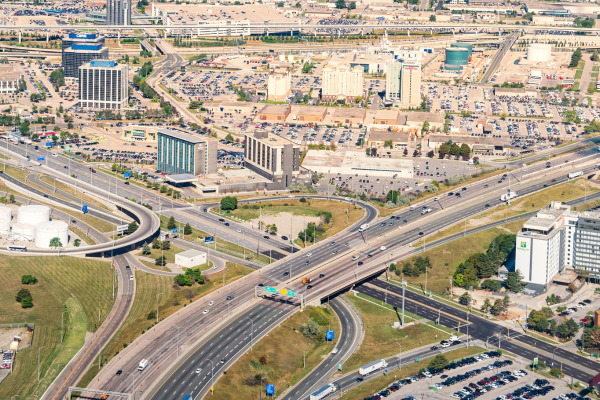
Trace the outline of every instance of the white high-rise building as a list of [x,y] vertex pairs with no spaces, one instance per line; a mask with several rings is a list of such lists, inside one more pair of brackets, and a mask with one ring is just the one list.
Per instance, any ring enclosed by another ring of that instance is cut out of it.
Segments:
[[353,102],[358,96],[363,96],[364,86],[364,68],[360,66],[351,67],[349,63],[341,63],[336,66],[329,64],[323,68],[322,91],[322,99],[330,101],[342,98]]
[[122,110],[128,105],[128,64],[118,64],[116,60],[92,60],[91,62],[83,65],[79,68],[79,97],[81,107],[104,110],[105,109]]
[[288,67],[275,67],[270,69],[268,76],[268,85],[267,89],[268,100],[275,101],[284,101],[291,95],[291,69]]
[[421,85],[421,63],[416,61],[396,60],[389,60],[387,64],[386,89],[386,100],[400,105],[400,107],[405,109],[418,108],[422,102],[420,89]]
[[107,9],[106,25],[131,25],[131,0],[107,0],[106,11]]

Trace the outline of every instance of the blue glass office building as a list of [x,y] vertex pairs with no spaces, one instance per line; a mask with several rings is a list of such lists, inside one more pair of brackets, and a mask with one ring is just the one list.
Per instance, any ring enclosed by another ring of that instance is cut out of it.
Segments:
[[213,173],[217,171],[217,141],[204,138],[185,133],[185,132],[166,129],[156,129],[158,134],[157,139],[158,144],[157,148],[158,152],[158,170],[166,173],[170,175],[180,174],[203,175],[201,174]]

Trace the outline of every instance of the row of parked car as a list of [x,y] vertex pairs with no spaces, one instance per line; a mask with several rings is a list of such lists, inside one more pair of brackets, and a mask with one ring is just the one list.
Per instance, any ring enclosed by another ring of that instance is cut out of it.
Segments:
[[1,368],[4,369],[10,369],[13,362],[13,352],[12,350],[8,350],[4,351],[0,350],[0,354],[2,354],[2,359]]

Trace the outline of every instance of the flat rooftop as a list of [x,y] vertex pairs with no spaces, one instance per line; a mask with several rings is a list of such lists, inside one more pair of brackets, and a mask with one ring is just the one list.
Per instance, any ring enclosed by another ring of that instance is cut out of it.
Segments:
[[165,135],[169,136],[185,141],[196,143],[202,143],[206,141],[206,139],[202,137],[196,136],[186,133],[163,128],[154,128],[154,130]]
[[260,114],[266,114],[285,115],[287,112],[291,110],[291,106],[288,104],[267,104],[260,112]]
[[193,250],[188,250],[181,253],[175,254],[178,256],[184,257],[187,258],[192,258],[194,257],[206,255],[206,252],[201,251],[192,249]]
[[333,117],[342,118],[365,118],[366,114],[366,110],[357,108],[339,108],[334,111]]
[[297,112],[296,115],[317,116],[322,116],[327,111],[327,107],[317,107],[305,106],[301,106]]
[[356,169],[378,171],[389,171],[412,170],[413,162],[409,159],[384,158],[372,157],[367,156],[364,151],[348,151],[344,152],[321,150],[308,150],[303,162],[302,166],[309,169],[328,167],[335,168],[343,168],[347,170]]

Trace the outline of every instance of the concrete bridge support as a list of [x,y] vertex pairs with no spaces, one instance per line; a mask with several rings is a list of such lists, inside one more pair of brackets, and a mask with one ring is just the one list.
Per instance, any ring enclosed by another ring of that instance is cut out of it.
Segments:
[[18,32],[18,42],[21,43],[22,41],[22,32],[20,29]]
[[49,31],[47,31],[46,34],[46,42],[49,43]]

